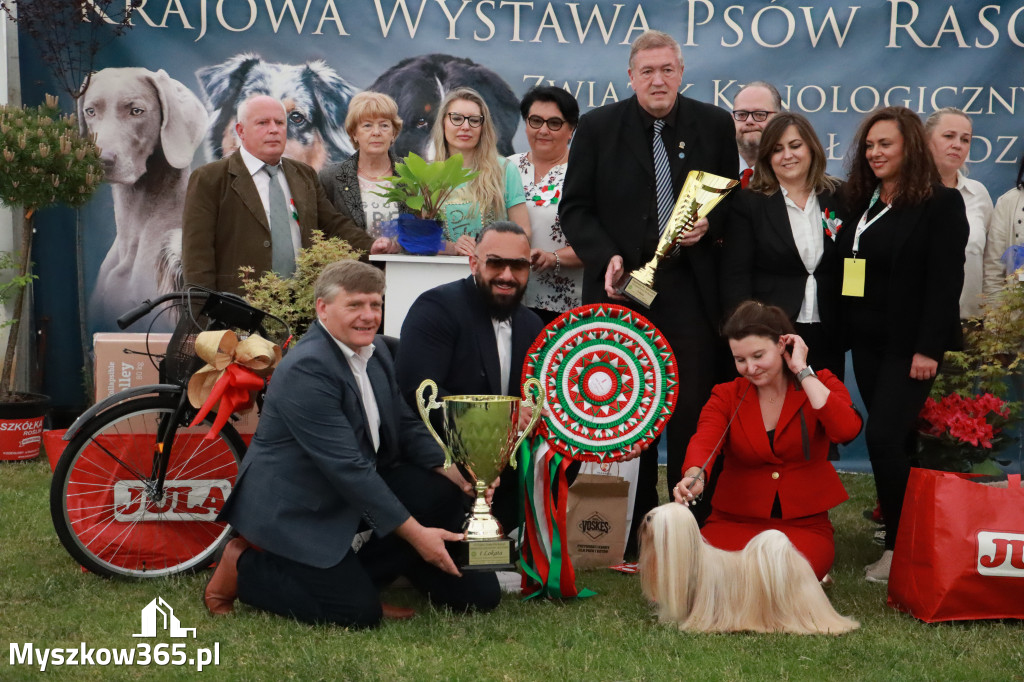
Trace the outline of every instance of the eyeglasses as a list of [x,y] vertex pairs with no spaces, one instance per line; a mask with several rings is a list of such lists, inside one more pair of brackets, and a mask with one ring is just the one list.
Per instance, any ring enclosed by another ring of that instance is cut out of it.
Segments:
[[546,124],[549,130],[553,132],[559,130],[567,122],[561,118],[555,117],[545,119],[536,115],[531,115],[526,120],[530,127],[534,129],[539,129]]
[[475,128],[481,126],[484,119],[483,115],[477,115],[467,116],[460,113],[453,112],[449,112],[447,116],[451,123],[456,127],[461,126],[464,122],[468,122],[470,127]]
[[484,262],[485,267],[490,271],[497,273],[503,272],[506,268],[510,269],[513,273],[520,274],[527,272],[530,267],[530,260],[523,258],[503,258],[492,256],[488,256]]
[[755,111],[737,110],[732,112],[734,119],[740,122],[743,122],[747,120],[748,116],[752,118],[755,122],[764,122],[769,116],[776,112],[770,111]]

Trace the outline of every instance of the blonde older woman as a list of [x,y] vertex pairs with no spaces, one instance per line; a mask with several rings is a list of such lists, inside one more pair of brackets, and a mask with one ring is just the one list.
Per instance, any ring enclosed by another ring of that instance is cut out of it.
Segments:
[[960,299],[960,319],[980,317],[983,285],[983,255],[985,250],[987,226],[993,211],[993,203],[988,191],[980,182],[967,178],[961,170],[967,160],[973,135],[972,121],[968,115],[961,110],[953,107],[946,107],[931,114],[925,122],[925,129],[931,154],[944,186],[957,189],[964,199],[970,231],[965,256],[964,283]]
[[1009,264],[1003,260],[1007,250],[1014,246],[1024,245],[1024,157],[1022,157],[1014,187],[999,197],[996,204],[988,225],[983,267],[983,293],[988,298],[1004,287],[1008,269],[1016,267],[1012,255],[1008,256]]
[[456,241],[446,244],[445,253],[471,256],[475,251],[475,239],[485,225],[496,221],[509,220],[519,225],[530,236],[530,223],[518,168],[497,153],[495,130],[486,101],[472,88],[460,87],[451,91],[440,104],[440,113],[431,132],[435,160],[445,160],[458,153],[463,155],[463,167],[480,172],[475,179],[457,188],[444,205],[446,223],[450,234]]
[[402,204],[389,203],[375,193],[391,185],[385,178],[395,175],[395,164],[397,160],[392,151],[392,146],[402,127],[396,102],[388,95],[366,91],[358,94],[350,101],[345,123],[346,130],[357,152],[346,161],[329,165],[320,171],[319,178],[331,203],[341,212],[351,217],[356,224],[379,242],[388,253],[395,253],[400,249],[390,236],[382,234],[382,225],[409,210]]

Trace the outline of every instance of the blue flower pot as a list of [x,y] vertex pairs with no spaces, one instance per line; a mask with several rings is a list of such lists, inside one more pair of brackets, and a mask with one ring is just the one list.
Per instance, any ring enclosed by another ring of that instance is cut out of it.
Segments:
[[403,213],[394,221],[399,245],[408,253],[419,255],[435,255],[444,248],[444,233],[443,224],[437,220],[429,220],[417,218],[411,214]]

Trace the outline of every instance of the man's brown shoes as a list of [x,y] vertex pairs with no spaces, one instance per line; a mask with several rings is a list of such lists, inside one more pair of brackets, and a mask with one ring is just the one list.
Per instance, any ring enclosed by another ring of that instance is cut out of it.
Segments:
[[236,537],[228,542],[218,563],[204,591],[204,603],[211,614],[220,615],[230,614],[233,610],[233,604],[237,596],[238,575],[237,564],[240,554],[251,546],[244,538]]
[[393,620],[407,620],[412,618],[416,615],[414,609],[405,607],[396,606],[382,602],[381,605],[384,619]]

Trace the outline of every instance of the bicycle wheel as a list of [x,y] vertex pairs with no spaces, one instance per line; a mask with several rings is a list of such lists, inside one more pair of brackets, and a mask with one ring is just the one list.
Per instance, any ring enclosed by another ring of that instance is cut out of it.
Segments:
[[161,577],[205,568],[226,538],[230,527],[215,520],[236,481],[245,445],[233,427],[226,425],[214,440],[204,440],[210,422],[195,428],[179,426],[173,442],[162,495],[154,495],[156,479],[157,425],[161,417],[173,414],[179,397],[169,395],[135,398],[102,413],[71,440],[57,464],[51,485],[50,502],[52,520],[61,543],[82,566],[99,575],[138,578]]

